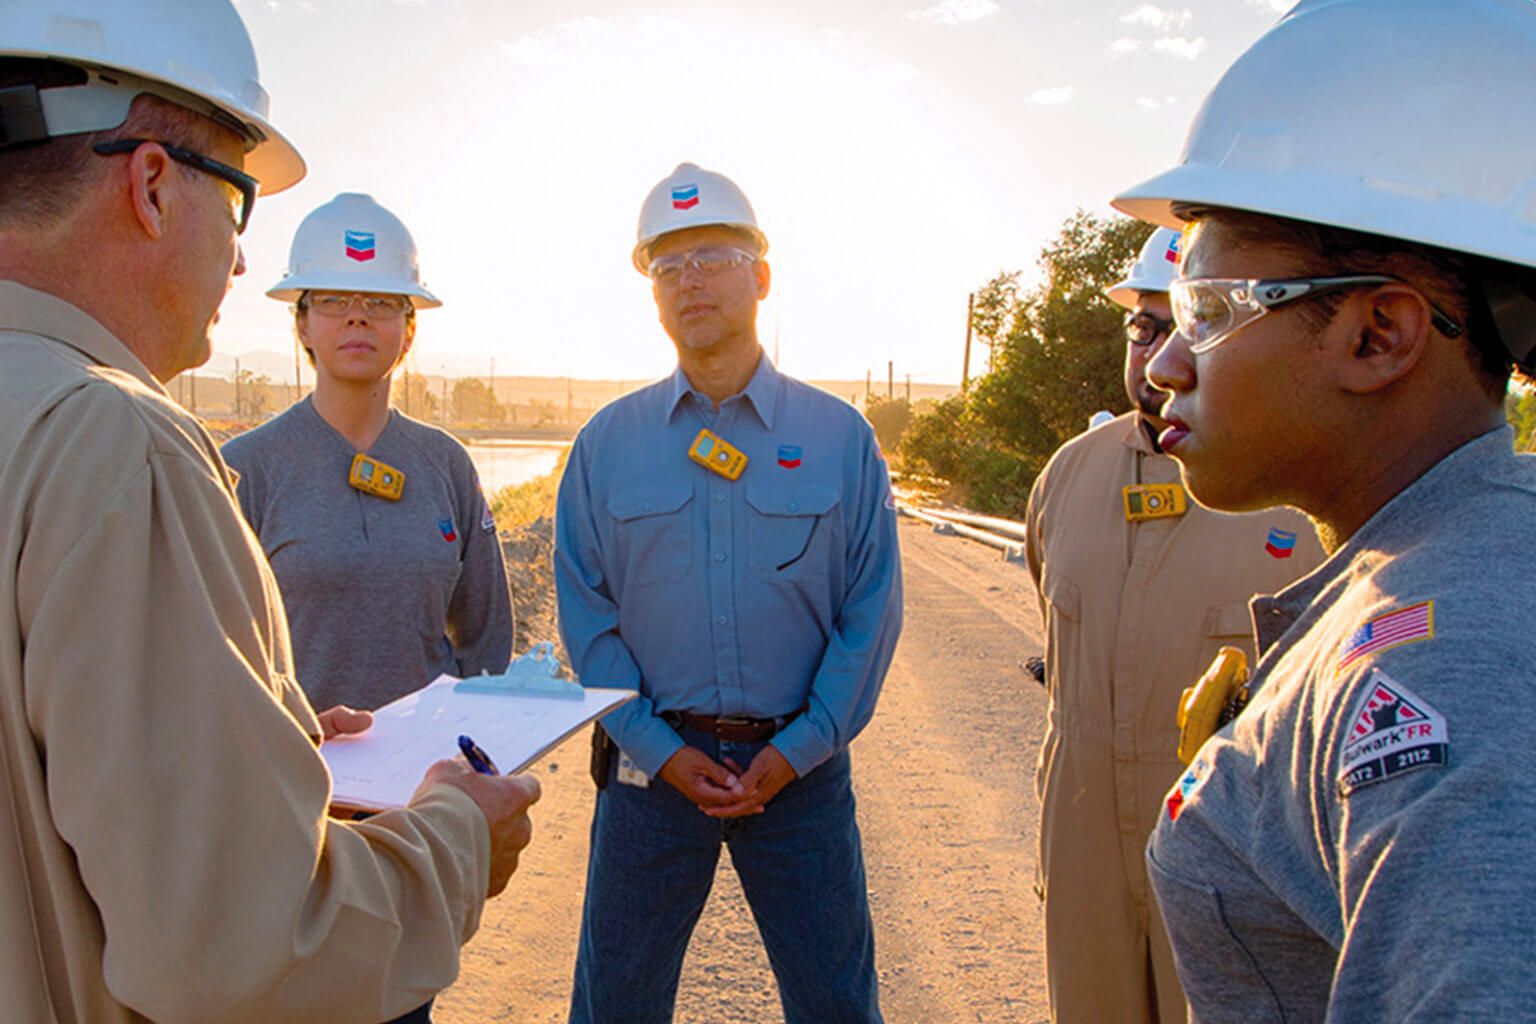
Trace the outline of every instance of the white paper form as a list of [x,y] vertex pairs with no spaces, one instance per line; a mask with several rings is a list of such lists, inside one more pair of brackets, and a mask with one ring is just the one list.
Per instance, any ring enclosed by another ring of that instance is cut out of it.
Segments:
[[505,774],[521,771],[584,725],[637,695],[633,690],[585,688],[580,700],[521,693],[474,693],[455,690],[456,678],[444,674],[426,687],[376,710],[372,727],[365,733],[326,740],[320,749],[333,777],[333,803],[363,809],[405,807],[431,763],[458,755],[457,736],[469,734]]

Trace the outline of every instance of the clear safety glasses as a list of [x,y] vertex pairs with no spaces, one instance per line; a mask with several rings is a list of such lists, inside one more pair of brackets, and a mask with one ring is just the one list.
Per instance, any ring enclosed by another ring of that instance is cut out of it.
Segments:
[[[1255,320],[1288,303],[1347,289],[1402,282],[1400,278],[1384,275],[1351,275],[1344,276],[1283,279],[1182,279],[1174,281],[1170,290],[1170,301],[1179,332],[1189,341],[1191,353],[1203,355]],[[1463,328],[1431,303],[1432,322],[1439,332],[1450,338],[1460,337]]]
[[738,248],[727,246],[706,246],[654,259],[649,266],[649,275],[653,281],[662,284],[675,284],[685,267],[691,269],[701,277],[710,278],[746,263],[756,261],[754,255]]
[[1150,345],[1160,337],[1168,336],[1176,327],[1175,319],[1164,319],[1145,312],[1126,313],[1124,320],[1124,328],[1127,341],[1134,346],[1142,347]]
[[384,295],[353,293],[309,293],[301,304],[304,308],[325,316],[340,317],[348,314],[356,305],[360,305],[363,314],[370,319],[384,320],[397,318],[405,314],[411,303],[407,296],[388,294]]
[[259,188],[259,180],[237,169],[196,152],[162,141],[137,138],[127,138],[97,144],[93,148],[96,153],[104,156],[130,154],[145,144],[157,144],[174,160],[213,177],[221,182],[230,200],[232,213],[237,224],[237,234],[243,233],[249,221]]

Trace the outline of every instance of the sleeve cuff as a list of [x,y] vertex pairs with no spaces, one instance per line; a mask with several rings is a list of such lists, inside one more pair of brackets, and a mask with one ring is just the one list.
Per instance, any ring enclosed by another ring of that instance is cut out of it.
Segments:
[[830,757],[834,751],[820,736],[806,715],[801,715],[775,736],[770,742],[785,758],[800,777],[804,777]]

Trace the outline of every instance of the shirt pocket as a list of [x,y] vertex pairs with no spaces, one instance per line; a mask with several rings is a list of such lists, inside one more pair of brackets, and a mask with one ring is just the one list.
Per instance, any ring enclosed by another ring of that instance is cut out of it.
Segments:
[[614,488],[607,502],[626,585],[675,582],[687,576],[692,566],[694,529],[690,506],[694,496],[691,482],[654,482]]
[[1247,1024],[1284,1024],[1285,1016],[1270,983],[1250,949],[1233,931],[1223,907],[1221,891],[1206,882],[1182,878],[1167,871],[1148,850],[1146,858],[1149,874],[1175,953],[1175,959],[1188,1002],[1200,1016],[1191,1019],[1214,1021],[1242,1020]]
[[789,483],[780,481],[750,481],[746,487],[748,563],[755,575],[771,582],[791,582],[825,579],[828,574],[835,534],[834,511],[840,500],[840,490],[834,485],[813,481]]
[[1246,640],[1252,637],[1252,620],[1249,608],[1246,602],[1209,606],[1206,617],[1206,636],[1213,638],[1222,638],[1228,640],[1235,638]]

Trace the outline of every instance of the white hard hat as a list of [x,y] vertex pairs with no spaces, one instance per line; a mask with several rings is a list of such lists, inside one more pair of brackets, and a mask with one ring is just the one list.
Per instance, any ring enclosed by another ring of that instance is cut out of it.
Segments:
[[1111,422],[1115,419],[1114,414],[1107,410],[1101,410],[1092,414],[1089,419],[1088,426],[1090,430]]
[[767,239],[758,228],[754,212],[744,193],[726,176],[699,168],[693,163],[683,163],[654,187],[645,199],[639,218],[636,246],[632,254],[634,264],[641,273],[648,273],[650,246],[663,235],[687,228],[717,225],[737,229],[749,235],[756,243],[758,257],[767,253]]
[[1178,227],[1172,203],[1226,207],[1344,228],[1536,267],[1536,133],[1525,129],[1536,106],[1536,3],[1520,0],[1303,0],[1233,64],[1205,100],[1190,129],[1178,166],[1120,194],[1112,205],[1138,219]]
[[285,277],[265,293],[271,298],[292,302],[309,290],[364,292],[407,295],[416,309],[437,307],[443,304],[421,283],[414,240],[401,220],[364,193],[343,193],[311,212],[300,224],[294,236]]
[[1179,272],[1181,234],[1171,228],[1159,227],[1148,237],[1125,279],[1105,289],[1104,294],[1113,302],[1127,309],[1135,309],[1141,292],[1167,293]]
[[[0,56],[55,60],[76,66],[88,73],[83,84],[41,88],[36,91],[42,119],[26,118],[26,134],[3,133],[8,144],[114,128],[123,123],[135,95],[148,92],[211,117],[242,134],[254,146],[245,156],[244,170],[260,181],[263,195],[292,186],[304,176],[306,167],[295,146],[269,123],[269,97],[259,81],[257,64],[248,32],[230,0],[6,0],[0,4]],[[15,127],[15,107],[6,111],[7,129]]]

